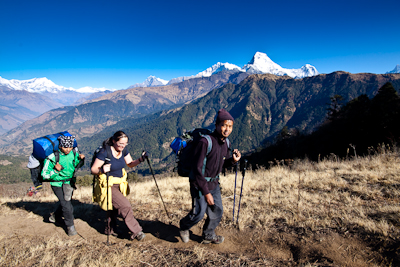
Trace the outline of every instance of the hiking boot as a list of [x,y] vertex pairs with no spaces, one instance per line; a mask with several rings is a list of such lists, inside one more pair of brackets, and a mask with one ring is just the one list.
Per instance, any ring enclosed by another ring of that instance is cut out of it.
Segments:
[[77,234],[77,232],[74,226],[75,225],[67,227],[68,236],[73,236]]
[[139,241],[143,240],[145,237],[145,235],[142,231],[138,233],[135,238]]
[[61,217],[56,216],[55,213],[50,213],[49,220],[49,222],[57,224],[64,224],[63,218]]
[[118,237],[119,234],[113,230],[111,230],[110,234],[115,237]]
[[219,236],[217,235],[211,238],[204,238],[202,242],[204,244],[208,244],[212,243],[215,244],[219,244],[223,242],[224,241],[224,237],[223,236]]
[[189,242],[189,237],[190,233],[189,235],[189,230],[181,230],[180,232],[180,236],[183,242],[185,243]]
[[56,218],[54,213],[51,213],[49,217],[49,222],[54,223],[56,223]]

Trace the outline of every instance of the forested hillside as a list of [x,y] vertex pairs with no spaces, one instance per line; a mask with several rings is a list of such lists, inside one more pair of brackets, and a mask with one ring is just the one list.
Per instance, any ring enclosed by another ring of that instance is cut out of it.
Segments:
[[[157,169],[162,170],[172,169],[174,165],[174,158],[169,147],[170,142],[177,136],[193,128],[202,127],[213,128],[216,111],[221,108],[228,110],[235,119],[234,129],[231,136],[232,146],[246,153],[254,151],[259,147],[273,141],[275,137],[284,127],[295,128],[304,133],[311,132],[323,123],[326,117],[327,109],[332,97],[336,95],[341,95],[344,103],[354,99],[363,94],[373,97],[381,86],[390,80],[395,87],[400,89],[400,75],[353,74],[342,72],[336,72],[330,74],[296,80],[289,77],[280,77],[273,75],[251,75],[238,85],[228,84],[212,91],[205,96],[181,108],[156,114],[151,118],[143,118],[139,120],[126,119],[89,138],[82,139],[83,150],[89,154],[106,138],[110,136],[117,130],[124,130],[131,138],[129,149],[134,157],[138,157],[142,150],[149,151]],[[319,151],[317,146],[314,151]]]
[[337,95],[331,98],[332,104],[328,109],[328,115],[325,121],[317,130],[310,134],[304,134],[295,129],[284,128],[276,138],[276,143],[265,148],[249,156],[249,160],[254,164],[267,166],[285,159],[302,158],[306,157],[312,160],[319,160],[325,157],[331,156],[335,157],[364,156],[385,149],[385,146],[391,146],[399,144],[400,138],[400,98],[396,90],[391,83],[387,83],[380,88],[377,95],[371,99],[367,95],[363,94],[344,105],[341,104],[341,96]]

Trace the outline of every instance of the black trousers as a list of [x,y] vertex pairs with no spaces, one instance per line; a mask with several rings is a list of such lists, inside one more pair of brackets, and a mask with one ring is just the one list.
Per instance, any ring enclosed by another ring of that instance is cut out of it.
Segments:
[[30,169],[31,175],[31,179],[36,189],[41,189],[42,187],[42,183],[39,178],[40,176],[40,171],[41,171],[39,167],[35,167],[37,168]]
[[55,213],[56,218],[61,218],[62,216],[64,217],[64,221],[66,226],[69,227],[74,225],[74,219],[72,202],[70,201],[65,201],[64,196],[63,188],[61,187],[51,186],[52,189],[55,194],[59,200],[60,205],[58,207]]

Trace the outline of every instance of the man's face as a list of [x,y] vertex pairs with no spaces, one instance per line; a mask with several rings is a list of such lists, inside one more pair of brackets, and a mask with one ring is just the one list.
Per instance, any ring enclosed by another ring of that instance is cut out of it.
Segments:
[[71,152],[73,148],[71,147],[65,148],[67,147],[60,147],[60,150],[66,155],[67,155]]
[[216,125],[216,130],[222,137],[226,138],[231,134],[233,127],[233,121],[231,120],[225,120]]

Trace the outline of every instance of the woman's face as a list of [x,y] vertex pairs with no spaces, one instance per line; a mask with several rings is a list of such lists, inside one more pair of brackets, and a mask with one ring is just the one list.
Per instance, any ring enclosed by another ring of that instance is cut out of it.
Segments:
[[113,141],[113,145],[116,151],[121,152],[122,152],[124,148],[128,145],[128,138],[126,137],[124,137],[122,138],[117,141]]

